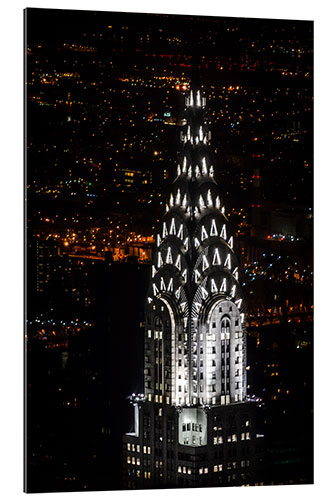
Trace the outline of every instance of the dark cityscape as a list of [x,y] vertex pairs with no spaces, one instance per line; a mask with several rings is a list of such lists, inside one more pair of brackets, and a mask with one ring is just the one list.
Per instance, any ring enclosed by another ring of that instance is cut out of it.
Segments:
[[255,486],[313,483],[313,22],[304,21],[27,9],[25,14],[26,168],[25,178],[26,268],[25,352],[26,384],[26,455],[25,488],[28,492],[48,492],[127,489],[123,479],[123,436],[133,424],[129,395],[144,392],[144,315],[158,222],[162,219],[177,170],[184,119],[184,98],[190,89],[193,69],[198,69],[207,100],[215,178],[221,189],[226,217],[234,235],[234,248],[239,260],[239,279],[245,297],[247,321],[247,394],[257,400],[257,460]]

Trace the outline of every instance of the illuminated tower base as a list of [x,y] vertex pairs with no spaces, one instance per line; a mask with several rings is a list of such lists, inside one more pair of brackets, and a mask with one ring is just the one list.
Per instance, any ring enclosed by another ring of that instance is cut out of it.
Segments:
[[158,403],[140,402],[134,404],[140,406],[137,432],[126,434],[123,441],[124,445],[123,455],[124,459],[124,487],[130,489],[169,487],[187,487],[253,485],[255,481],[256,461],[256,443],[254,412],[256,406],[252,402],[207,408],[203,409],[191,407],[181,409]]

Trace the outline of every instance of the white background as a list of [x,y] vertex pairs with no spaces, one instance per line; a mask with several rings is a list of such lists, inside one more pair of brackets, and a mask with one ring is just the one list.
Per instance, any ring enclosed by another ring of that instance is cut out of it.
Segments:
[[52,0],[37,1],[27,4],[22,1],[2,2],[0,14],[0,34],[1,38],[0,93],[1,102],[0,115],[1,139],[0,162],[0,247],[1,251],[0,382],[0,493],[2,498],[7,499],[23,497],[23,277],[23,8],[31,7],[186,14],[221,16],[314,20],[315,24],[315,383],[315,486],[297,486],[183,490],[167,490],[132,492],[93,492],[57,494],[39,494],[38,498],[49,497],[53,499],[75,498],[119,498],[132,500],[151,499],[157,495],[163,500],[171,495],[184,498],[198,498],[204,494],[215,500],[225,495],[229,499],[277,498],[281,496],[287,499],[295,497],[324,499],[332,497],[333,457],[332,439],[333,431],[332,388],[332,303],[330,282],[332,278],[332,203],[333,197],[332,174],[333,167],[332,156],[333,133],[332,120],[332,91],[333,87],[332,68],[333,61],[332,22],[330,1],[285,0],[275,1],[245,0],[223,1],[171,0],[167,2],[95,0]]

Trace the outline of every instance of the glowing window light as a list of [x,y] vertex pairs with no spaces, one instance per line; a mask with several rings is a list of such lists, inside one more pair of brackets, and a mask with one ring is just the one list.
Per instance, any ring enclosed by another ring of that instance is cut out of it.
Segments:
[[204,156],[202,159],[202,171],[203,175],[207,175],[208,171],[207,170],[206,160]]
[[241,323],[244,323],[245,315],[246,314],[242,313],[240,315],[240,319]]
[[166,222],[163,222],[163,227],[162,234],[163,240],[167,235],[168,237],[168,234]]
[[220,237],[224,239],[225,240],[227,239],[226,226],[227,225],[223,224],[222,229],[220,235]]
[[160,290],[164,290],[165,292],[166,288],[165,283],[164,280],[164,279],[162,276],[160,279]]
[[186,308],[186,302],[182,302],[180,305],[181,311],[184,312]]
[[224,264],[225,268],[226,266],[230,271],[231,267],[231,259],[230,254],[228,254]]
[[177,165],[177,174],[178,176],[181,175],[181,170],[180,165]]
[[221,261],[218,249],[216,248],[214,252],[213,260],[212,264],[215,265],[221,265]]
[[158,252],[158,260],[157,267],[159,268],[163,266],[163,260],[161,254],[161,252]]
[[206,230],[204,226],[205,225],[202,225],[201,232],[201,241],[203,241],[208,238],[208,235]]
[[217,195],[215,203],[215,207],[218,209],[220,209],[221,203],[220,201],[220,197],[218,196]]
[[168,283],[167,291],[172,292],[173,290],[173,278],[170,278],[169,285]]
[[190,165],[188,169],[188,176],[191,177],[192,175],[192,166]]
[[239,308],[237,309],[240,309],[242,303],[242,299],[237,299],[239,300],[235,301],[235,305]]
[[209,266],[208,260],[207,259],[205,255],[203,255],[203,258],[202,271],[205,271]]
[[205,205],[204,200],[201,194],[199,197],[199,203],[200,209],[206,208],[205,207]]
[[239,278],[238,267],[236,267],[233,272],[234,273],[232,273],[236,280],[240,279]]
[[148,297],[148,303],[150,304],[151,303],[153,299],[150,297]]
[[189,140],[191,136],[190,130],[190,126],[188,126],[187,129],[187,139]]
[[185,193],[182,204],[182,208],[186,208],[187,204],[187,197],[186,193]]
[[161,243],[161,239],[160,234],[157,234],[157,247],[159,247]]
[[190,96],[190,106],[193,106],[194,105],[193,92],[191,89]]
[[169,234],[172,235],[176,235],[175,219],[173,218],[172,218],[170,227],[170,231]]
[[218,236],[218,232],[217,230],[216,223],[215,219],[212,219],[210,232],[210,236]]
[[207,193],[207,200],[208,206],[212,207],[213,205],[212,197],[210,188]]
[[231,294],[234,299],[235,296],[236,286],[234,285],[233,285],[231,290]]
[[181,269],[181,255],[179,254],[176,260],[175,265],[180,271]]
[[198,248],[200,245],[200,243],[198,239],[196,237],[194,240],[194,244],[195,248]]
[[172,192],[170,195],[170,207],[173,207],[174,205],[174,198]]
[[153,284],[153,290],[154,296],[155,296],[159,294],[159,290],[155,284]]
[[177,236],[178,238],[182,240],[183,238],[183,224],[181,224],[178,231]]
[[166,263],[169,264],[173,264],[172,253],[170,245],[167,250]]
[[166,206],[166,212],[169,212],[169,207],[167,203]]
[[221,287],[220,288],[220,292],[226,292],[227,290],[226,278],[225,277],[222,281]]
[[199,138],[201,142],[203,139],[203,133],[202,126],[200,126],[199,131]]
[[186,173],[187,169],[187,160],[186,156],[184,156],[183,163],[183,173]]
[[225,212],[225,208],[226,207],[222,206],[221,211],[222,214],[226,213]]
[[201,101],[200,90],[197,91],[197,96],[196,101],[198,106],[200,107],[201,105]]
[[154,277],[157,272],[157,271],[154,265],[152,265],[152,277]]
[[175,204],[179,205],[181,200],[181,196],[180,189],[178,189],[177,192],[175,202]]
[[194,273],[195,277],[195,283],[198,283],[200,280],[201,276],[200,272],[196,269]]
[[209,170],[209,174],[212,178],[214,175],[214,169],[212,165]]
[[228,246],[229,244],[230,248],[233,248],[233,236],[231,236],[228,241]]
[[217,293],[218,291],[216,284],[214,279],[211,279],[211,292],[213,293]]
[[200,170],[198,166],[198,164],[195,168],[195,173],[196,177],[199,177],[200,175]]

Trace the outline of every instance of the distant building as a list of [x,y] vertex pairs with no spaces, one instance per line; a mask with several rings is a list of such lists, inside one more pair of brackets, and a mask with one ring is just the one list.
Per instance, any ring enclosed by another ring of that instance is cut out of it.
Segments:
[[164,215],[158,227],[151,279],[147,299],[144,353],[144,394],[134,394],[130,397],[134,407],[134,425],[132,431],[124,435],[124,487],[131,488],[247,485],[254,484],[256,435],[254,414],[256,405],[246,397],[246,330],[245,304],[239,280],[239,264],[233,249],[233,237],[229,232],[219,189],[214,178],[213,157],[209,146],[210,134],[205,116],[206,101],[199,86],[194,83],[186,99],[186,120],[181,136],[183,144],[178,170]]

